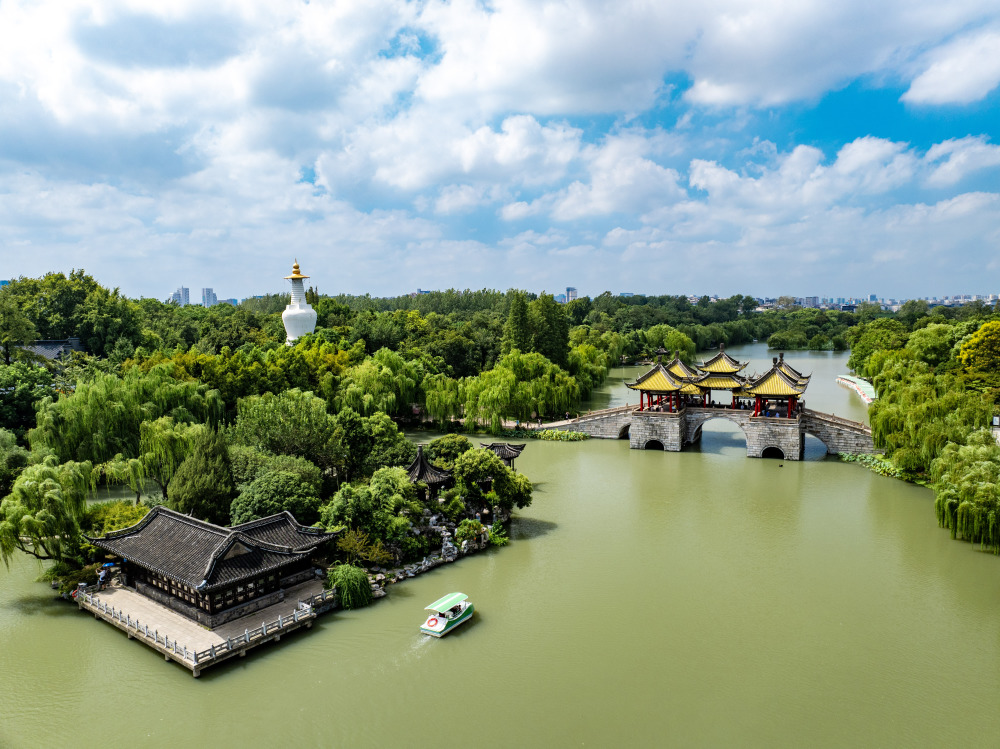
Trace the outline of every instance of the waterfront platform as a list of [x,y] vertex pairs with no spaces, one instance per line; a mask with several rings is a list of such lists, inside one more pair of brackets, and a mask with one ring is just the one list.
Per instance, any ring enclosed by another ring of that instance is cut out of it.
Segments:
[[206,668],[233,657],[244,657],[249,650],[267,642],[276,641],[289,632],[311,627],[316,614],[333,606],[335,593],[323,590],[322,580],[309,580],[286,590],[285,600],[210,630],[149,598],[124,587],[112,587],[100,592],[79,592],[75,602],[82,609],[124,631],[130,639],[137,639],[163,655],[166,660],[173,660],[190,669],[196,678]]

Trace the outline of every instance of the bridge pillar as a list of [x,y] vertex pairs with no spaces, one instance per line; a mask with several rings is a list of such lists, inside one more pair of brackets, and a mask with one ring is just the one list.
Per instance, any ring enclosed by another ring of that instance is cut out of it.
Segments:
[[803,439],[800,418],[784,418],[762,417],[758,416],[750,419],[746,428],[747,448],[747,457],[761,458],[770,447],[780,450],[785,460],[792,461],[802,460],[803,454]]
[[664,450],[676,452],[682,450],[686,425],[684,410],[678,413],[653,412],[645,411],[633,413],[629,433],[630,449],[646,449],[653,441],[662,444]]

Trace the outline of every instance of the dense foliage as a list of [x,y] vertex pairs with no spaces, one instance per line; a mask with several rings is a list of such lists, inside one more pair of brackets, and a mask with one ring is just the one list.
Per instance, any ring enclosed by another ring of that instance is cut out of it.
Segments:
[[[426,517],[440,513],[456,522],[495,511],[502,516],[531,503],[532,483],[457,433],[435,440],[426,448],[429,459],[453,473],[457,484],[438,501],[421,498],[402,470],[414,459],[415,447],[401,431],[431,419],[443,431],[488,429],[495,434],[573,440],[582,434],[514,430],[518,423],[572,414],[614,365],[667,351],[690,363],[699,350],[760,340],[775,348],[852,349],[850,365],[880,392],[871,417],[876,442],[888,453],[884,460],[866,460],[881,471],[936,481],[941,522],[959,536],[993,547],[991,484],[996,455],[981,435],[1000,393],[1000,322],[985,305],[930,310],[923,302],[909,302],[895,315],[865,304],[854,313],[800,308],[784,298],[779,309],[758,313],[755,299],[740,295],[724,299],[605,294],[560,305],[547,293],[452,290],[392,298],[306,295],[319,316],[316,332],[286,347],[280,314],[289,297],[276,295],[208,308],[129,299],[76,270],[15,281],[0,290],[0,545],[5,561],[16,551],[59,560],[66,569],[83,567],[81,527],[99,532],[141,516],[143,496],[220,523],[237,522],[284,509],[342,531],[340,558],[369,563],[417,559],[428,551],[429,540],[418,532]],[[90,519],[81,502],[86,490],[101,483],[129,485],[137,500]],[[21,346],[36,339],[79,338],[87,352],[44,363]]]

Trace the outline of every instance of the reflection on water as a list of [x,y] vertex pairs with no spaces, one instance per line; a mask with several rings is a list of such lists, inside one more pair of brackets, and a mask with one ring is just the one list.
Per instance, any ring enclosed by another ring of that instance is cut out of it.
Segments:
[[[20,558],[0,579],[0,697],[0,746],[325,746],[417,746],[443,740],[467,740],[483,746],[945,746],[962,737],[988,737],[1000,731],[1000,639],[997,635],[1000,560],[954,541],[935,524],[930,492],[821,455],[810,439],[803,462],[747,459],[739,427],[717,419],[705,426],[701,444],[678,454],[629,450],[627,441],[529,442],[517,467],[543,488],[511,528],[512,543],[405,582],[368,609],[326,615],[314,628],[197,679],[105,624],[54,600],[47,587],[34,583],[38,566]],[[815,373],[806,398],[815,407],[858,419],[857,397],[833,383],[847,356],[822,354],[794,367]],[[474,622],[439,641],[419,635],[425,604],[456,589],[468,594],[478,610]],[[621,399],[620,384],[611,383],[594,398]],[[752,359],[770,360],[764,347],[751,347]]]

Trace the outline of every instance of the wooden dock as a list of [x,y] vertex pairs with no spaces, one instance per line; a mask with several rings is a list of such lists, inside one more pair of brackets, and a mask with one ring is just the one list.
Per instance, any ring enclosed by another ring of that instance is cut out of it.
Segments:
[[[267,621],[268,609],[231,622],[214,630],[208,630],[165,607],[132,591],[114,588],[102,599],[99,594],[82,591],[75,596],[78,607],[110,623],[127,634],[129,639],[137,639],[163,655],[166,660],[173,660],[191,670],[194,677],[198,677],[204,669],[235,657],[244,657],[249,650],[269,642],[280,640],[285,634],[311,626],[318,613],[334,608],[336,601],[336,591],[325,590],[296,601],[292,610],[287,612],[290,601],[284,603],[286,614]],[[261,625],[254,628],[245,626],[252,621],[261,621]],[[174,633],[173,638],[167,633],[167,627]]]

